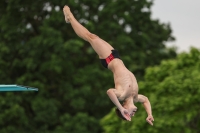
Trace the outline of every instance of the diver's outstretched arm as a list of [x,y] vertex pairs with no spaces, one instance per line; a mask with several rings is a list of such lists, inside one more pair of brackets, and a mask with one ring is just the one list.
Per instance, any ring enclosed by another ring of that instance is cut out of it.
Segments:
[[150,102],[146,96],[139,94],[138,97],[138,102],[141,102],[143,105],[148,115],[148,118],[147,116],[146,120],[149,124],[153,126],[153,123],[154,119],[152,113],[151,105]]
[[108,91],[107,89],[107,94],[111,100],[116,106],[120,111],[124,118],[126,118],[126,120],[131,121],[131,118],[127,110],[123,107],[122,106],[117,97],[117,96],[119,93],[118,94],[116,89],[109,89]]

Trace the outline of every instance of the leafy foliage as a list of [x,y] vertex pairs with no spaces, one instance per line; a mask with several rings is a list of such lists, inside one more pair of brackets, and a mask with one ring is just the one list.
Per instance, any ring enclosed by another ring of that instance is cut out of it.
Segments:
[[134,132],[135,133],[144,133],[148,132],[157,133],[161,132],[166,133],[196,133],[200,132],[199,128],[200,122],[199,120],[200,116],[199,110],[200,108],[199,104],[200,102],[199,98],[200,92],[200,50],[191,47],[190,53],[181,53],[176,59],[170,60],[163,60],[159,66],[151,67],[148,68],[145,75],[145,81],[140,82],[140,92],[148,96],[151,102],[155,121],[153,127],[148,125],[145,121],[145,111],[138,111],[131,123],[123,122],[117,118],[112,119],[114,112],[112,111],[101,120],[105,133],[115,132],[116,133]]
[[[79,132],[85,132],[89,133],[97,132],[101,132],[102,130],[99,124],[99,119],[106,115],[113,106],[105,92],[109,88],[113,86],[112,74],[107,71],[101,72],[105,69],[97,62],[98,58],[88,43],[78,38],[72,29],[70,25],[65,23],[62,9],[65,4],[69,5],[76,18],[90,30],[106,40],[120,51],[121,56],[127,66],[141,79],[143,75],[145,67],[159,63],[162,59],[169,58],[176,56],[174,49],[167,49],[164,45],[165,41],[173,40],[171,33],[170,25],[162,24],[157,20],[151,20],[150,16],[151,14],[150,9],[152,2],[144,0],[136,1],[118,0],[116,1],[96,0],[92,2],[88,0],[68,0],[67,3],[63,0],[53,0],[49,1],[41,0],[30,0],[26,1],[16,0],[0,0],[0,84],[17,84],[38,87],[39,93],[19,92],[11,93],[1,93],[0,98],[1,99],[0,106],[2,111],[0,117],[0,133],[18,132],[22,133],[27,132],[60,132],[64,131],[72,133]],[[143,12],[144,8],[149,10]]]

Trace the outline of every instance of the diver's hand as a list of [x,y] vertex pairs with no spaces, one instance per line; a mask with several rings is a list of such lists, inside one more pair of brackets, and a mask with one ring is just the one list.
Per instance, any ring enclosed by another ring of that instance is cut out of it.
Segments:
[[153,126],[153,123],[154,119],[152,115],[148,115],[148,118],[147,116],[146,120],[149,124]]
[[121,113],[127,121],[131,121],[131,119],[130,114],[129,114],[127,109],[123,108],[120,110]]

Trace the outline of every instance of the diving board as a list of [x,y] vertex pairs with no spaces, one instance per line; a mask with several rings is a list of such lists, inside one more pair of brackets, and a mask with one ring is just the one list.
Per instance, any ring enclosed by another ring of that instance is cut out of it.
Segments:
[[38,88],[31,87],[27,86],[17,85],[0,85],[0,91],[5,91],[3,92],[8,91],[38,91]]

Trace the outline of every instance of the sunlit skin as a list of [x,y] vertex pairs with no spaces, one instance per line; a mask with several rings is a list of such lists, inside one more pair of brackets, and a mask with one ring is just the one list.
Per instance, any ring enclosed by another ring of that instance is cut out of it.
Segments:
[[[133,73],[128,70],[121,59],[115,58],[108,64],[108,68],[113,74],[115,86],[114,87],[107,90],[107,94],[111,100],[120,111],[126,120],[131,121],[131,117],[135,115],[137,108],[134,104],[134,103],[138,102],[142,103],[148,115],[147,119],[146,120],[150,125],[154,125],[153,124],[154,119],[152,115],[151,105],[147,97],[138,93],[138,86],[137,81]],[[96,35],[90,32],[76,20],[69,8],[68,6],[64,6],[63,10],[66,22],[70,23],[73,29],[78,36],[91,44],[92,47],[98,55],[100,59],[104,59],[110,55],[112,50],[114,49],[112,46],[105,41],[100,38]],[[121,101],[123,102],[122,106],[120,102]]]

